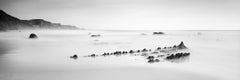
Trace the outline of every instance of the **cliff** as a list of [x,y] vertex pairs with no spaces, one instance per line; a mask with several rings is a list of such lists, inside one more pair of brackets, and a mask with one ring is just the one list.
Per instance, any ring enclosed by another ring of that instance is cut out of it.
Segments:
[[69,25],[63,25],[59,23],[52,23],[52,22],[41,19],[36,19],[26,20],[22,20],[8,14],[1,10],[0,11],[0,31],[3,30],[11,30],[26,29],[80,29],[75,26]]

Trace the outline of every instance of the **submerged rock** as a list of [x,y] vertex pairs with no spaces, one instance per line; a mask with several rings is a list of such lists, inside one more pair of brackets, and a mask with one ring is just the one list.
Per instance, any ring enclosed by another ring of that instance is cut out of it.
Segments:
[[31,33],[29,37],[30,38],[37,38],[39,37],[35,34],[33,33]]

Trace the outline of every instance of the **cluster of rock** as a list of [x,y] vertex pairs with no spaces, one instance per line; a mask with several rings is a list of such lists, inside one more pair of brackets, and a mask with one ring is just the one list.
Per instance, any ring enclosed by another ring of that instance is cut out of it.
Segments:
[[176,59],[188,56],[191,54],[188,52],[184,52],[186,53],[181,53],[171,54],[171,55],[166,57],[166,59]]
[[98,54],[92,54],[84,56],[85,57],[92,57],[109,56],[113,56],[111,55],[116,56],[127,55],[138,56],[142,56],[146,59],[148,63],[160,62],[162,60],[167,60],[165,61],[172,59],[176,59],[182,57],[188,56],[191,54],[189,53],[175,53],[183,50],[186,50],[187,48],[182,41],[180,44],[176,46],[176,45],[169,47],[162,47],[164,48],[159,47],[155,49],[151,50],[153,49],[147,49],[145,48],[140,50],[136,50],[122,51],[109,52],[97,55]]
[[161,61],[153,56],[149,56],[145,59],[148,59],[148,63],[160,62]]
[[91,57],[104,56],[111,56],[112,55],[117,56],[129,54],[133,54],[136,53],[134,54],[138,53],[151,51],[151,49],[148,50],[145,48],[141,50],[136,50],[122,51],[118,51],[107,53],[99,54],[101,55],[94,54],[88,55],[83,57]]

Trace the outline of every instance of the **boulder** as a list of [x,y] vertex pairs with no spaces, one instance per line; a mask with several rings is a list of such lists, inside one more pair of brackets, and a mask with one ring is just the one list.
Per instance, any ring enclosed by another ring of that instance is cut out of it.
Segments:
[[36,34],[32,33],[31,33],[29,37],[30,39],[34,38],[38,38],[38,37]]

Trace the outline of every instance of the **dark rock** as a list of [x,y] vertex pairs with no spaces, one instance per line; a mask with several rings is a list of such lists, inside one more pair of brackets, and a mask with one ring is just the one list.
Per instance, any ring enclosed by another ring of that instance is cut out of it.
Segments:
[[108,53],[104,53],[103,55],[102,53],[102,56],[106,56],[107,54]]
[[174,54],[170,54],[172,55],[166,57],[166,59],[173,59],[174,58]]
[[164,49],[167,49],[167,47],[164,47]]
[[171,54],[171,55],[166,57],[166,59],[178,59],[182,57],[189,56],[191,54],[189,53],[177,53],[174,55],[175,54]]
[[152,59],[148,60],[148,63],[152,63],[156,62]]
[[173,48],[176,48],[178,46],[174,45]]
[[138,54],[140,51],[141,50],[137,50]]
[[30,38],[37,38],[39,37],[35,34],[33,33],[31,33],[29,37]]
[[134,51],[132,50],[130,50],[129,53],[134,53]]
[[181,43],[177,46],[179,50],[180,49],[186,49],[187,48],[184,44],[182,40]]
[[143,52],[147,52],[148,51],[145,47],[142,51]]
[[78,57],[75,53],[72,57],[71,55],[70,58],[77,59]]
[[152,51],[150,48],[149,51]]
[[98,55],[92,54],[89,56],[94,57]]
[[154,35],[158,35],[165,34],[163,32],[153,32]]
[[102,35],[98,34],[96,35],[91,35],[91,37],[100,37]]
[[155,59],[155,62],[160,62],[160,60],[159,59]]
[[150,59],[154,59],[154,56],[148,56],[147,59],[152,60]]

